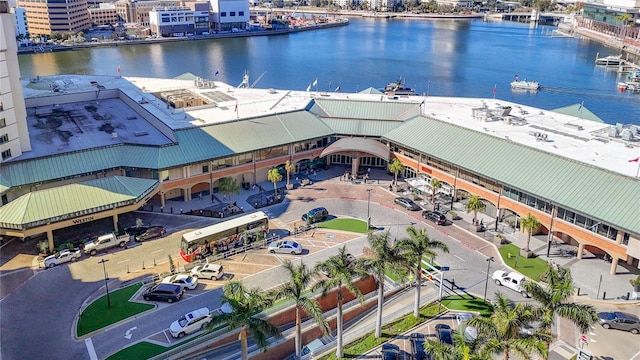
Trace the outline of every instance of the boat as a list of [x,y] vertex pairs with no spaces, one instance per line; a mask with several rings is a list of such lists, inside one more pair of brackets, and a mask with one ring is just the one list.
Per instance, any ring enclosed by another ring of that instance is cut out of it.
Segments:
[[540,89],[541,88],[540,84],[536,81],[529,81],[516,79],[511,82],[511,88],[515,90],[531,90],[535,91]]
[[389,96],[405,96],[416,95],[414,89],[406,87],[402,79],[398,79],[397,81],[393,82],[387,84],[383,91],[383,93]]
[[621,55],[611,55],[609,56],[596,58],[595,63],[597,65],[612,66],[616,66],[620,65],[623,61],[621,58]]

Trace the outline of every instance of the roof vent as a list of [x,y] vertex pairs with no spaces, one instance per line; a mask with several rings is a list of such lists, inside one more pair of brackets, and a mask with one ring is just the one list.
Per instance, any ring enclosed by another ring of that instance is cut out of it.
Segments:
[[626,129],[622,131],[622,135],[621,136],[623,140],[629,141],[633,140],[634,136],[632,132],[628,129]]
[[112,140],[113,139],[119,138],[118,137],[117,131],[116,133],[115,131],[111,133]]
[[618,137],[619,135],[619,131],[618,127],[610,127],[608,133],[609,137]]

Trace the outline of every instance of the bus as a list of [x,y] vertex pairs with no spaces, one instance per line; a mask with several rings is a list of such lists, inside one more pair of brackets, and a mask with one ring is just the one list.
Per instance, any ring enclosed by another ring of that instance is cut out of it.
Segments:
[[269,230],[268,223],[268,216],[263,212],[259,211],[251,214],[245,215],[187,233],[183,234],[180,244],[180,255],[186,262],[190,262],[196,259],[201,259],[220,250],[224,251],[230,247],[245,245],[260,238],[264,239]]

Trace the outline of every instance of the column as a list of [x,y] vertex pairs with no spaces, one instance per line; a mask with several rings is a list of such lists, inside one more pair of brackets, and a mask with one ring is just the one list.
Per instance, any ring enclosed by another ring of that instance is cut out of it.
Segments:
[[618,258],[614,256],[612,259],[612,263],[610,269],[610,274],[612,275],[616,275],[618,262],[619,260]]
[[360,162],[360,158],[356,156],[352,158],[352,176],[357,176],[358,171]]
[[165,198],[165,193],[163,192],[160,193],[161,199],[160,197],[161,202],[161,206],[162,208],[166,207]]
[[584,247],[584,244],[580,243],[579,242],[577,253],[577,257],[578,259],[582,259]]
[[46,231],[49,248],[49,249],[51,252],[55,252],[55,248],[53,236],[52,231],[53,230],[49,229]]
[[624,234],[624,232],[620,231],[617,232],[616,240],[616,244],[621,244],[623,240]]
[[184,189],[185,197],[184,201],[190,201],[191,199],[191,187],[188,187]]
[[[118,226],[118,214],[116,213],[112,216],[114,228],[117,231],[121,230]],[[114,208],[114,211],[116,211],[116,208]]]

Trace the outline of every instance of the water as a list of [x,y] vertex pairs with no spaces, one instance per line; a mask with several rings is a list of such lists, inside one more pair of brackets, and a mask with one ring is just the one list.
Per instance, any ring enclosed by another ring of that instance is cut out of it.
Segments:
[[[436,96],[483,97],[495,97],[545,109],[551,109],[584,102],[585,107],[609,123],[619,122],[640,124],[640,94],[619,93],[615,84],[625,78],[614,70],[594,66],[594,58],[617,53],[594,41],[549,36],[551,28],[509,22],[398,20],[352,19],[350,26],[278,36],[193,41],[99,48],[53,53],[19,55],[22,77],[68,73],[116,75],[119,65],[123,76],[174,77],[186,72],[207,78],[218,79],[233,85],[241,84],[243,71],[248,71],[256,87],[304,90],[317,78],[319,91],[335,90],[339,85],[342,92],[354,92],[370,87],[380,88],[400,77],[418,92]],[[523,80],[537,80],[544,88],[536,93],[512,92],[509,85],[516,74]]]

